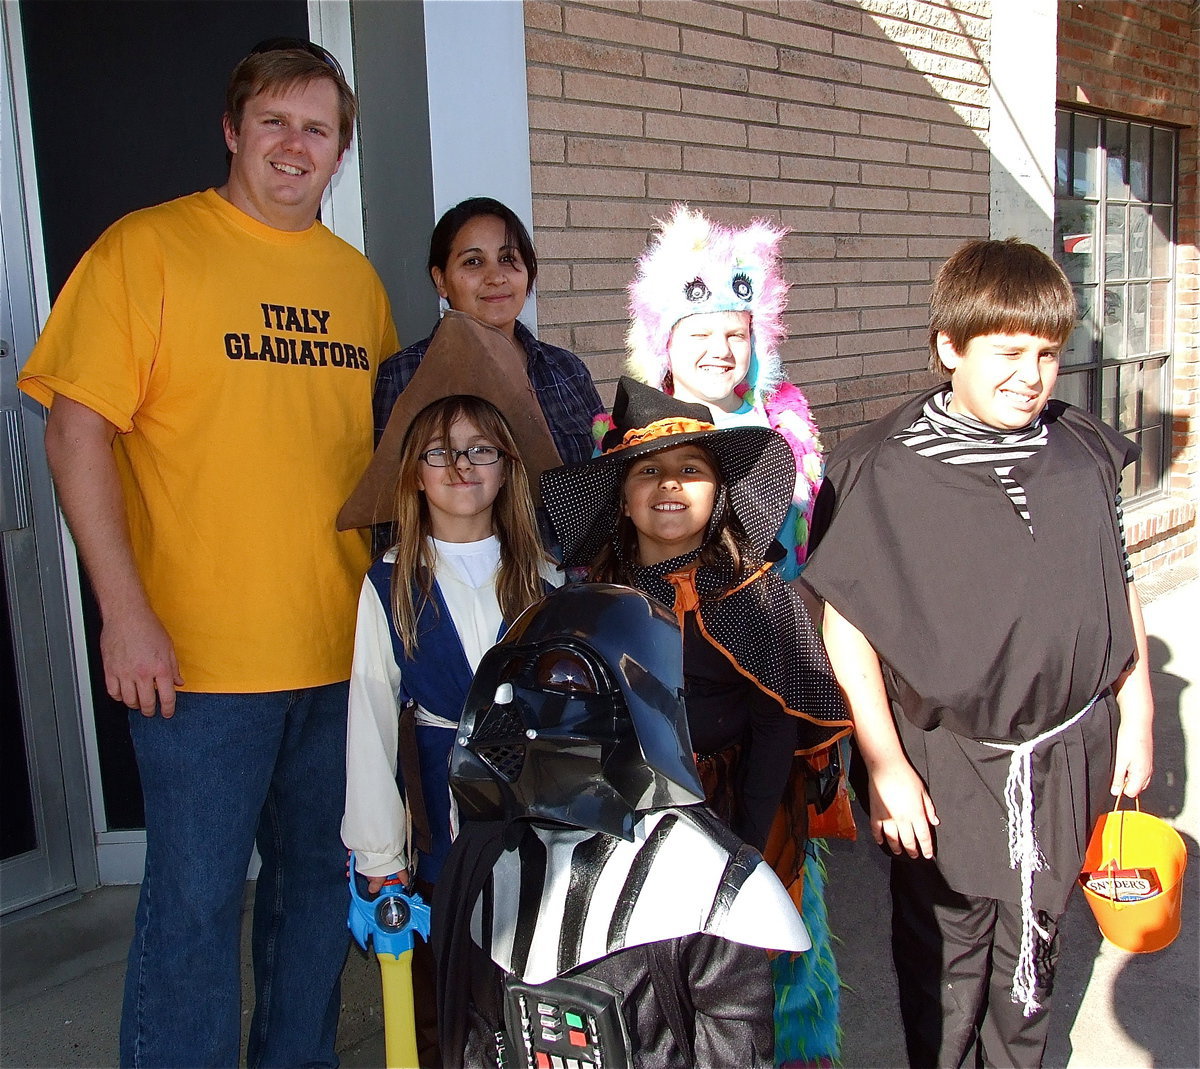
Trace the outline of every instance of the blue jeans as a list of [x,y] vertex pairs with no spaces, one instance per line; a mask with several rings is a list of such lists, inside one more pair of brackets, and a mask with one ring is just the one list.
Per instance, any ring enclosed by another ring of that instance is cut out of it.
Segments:
[[262,860],[254,907],[253,946],[256,1002],[247,1049],[248,1066],[338,1066],[334,1044],[340,1006],[340,977],[348,950],[346,852],[339,837],[345,790],[345,742],[348,683],[263,694],[180,693],[173,718],[129,716],[145,801],[147,833],[146,865],[127,968],[120,1045],[121,1066],[237,1066],[241,1033],[240,930],[246,871],[256,841]]

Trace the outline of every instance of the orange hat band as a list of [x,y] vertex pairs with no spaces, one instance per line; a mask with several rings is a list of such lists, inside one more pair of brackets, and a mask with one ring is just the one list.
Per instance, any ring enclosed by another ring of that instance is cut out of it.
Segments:
[[688,418],[666,418],[654,422],[643,428],[635,428],[628,431],[619,444],[606,451],[607,455],[627,448],[662,438],[676,435],[712,431],[716,429],[713,424]]

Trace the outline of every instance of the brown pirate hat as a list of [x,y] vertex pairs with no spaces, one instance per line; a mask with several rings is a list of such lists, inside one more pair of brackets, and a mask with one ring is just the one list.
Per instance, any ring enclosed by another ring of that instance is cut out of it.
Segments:
[[443,398],[458,394],[478,396],[494,405],[505,418],[513,434],[537,504],[540,472],[562,464],[526,369],[527,354],[503,332],[462,313],[448,309],[414,375],[398,397],[368,468],[337,516],[337,529],[343,530],[391,521],[402,447],[412,421],[425,407]]

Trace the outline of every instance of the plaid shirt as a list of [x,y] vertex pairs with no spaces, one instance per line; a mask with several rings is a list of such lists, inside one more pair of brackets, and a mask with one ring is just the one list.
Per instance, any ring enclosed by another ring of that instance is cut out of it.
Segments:
[[[593,451],[592,423],[604,409],[587,368],[574,353],[538,340],[519,320],[515,325],[516,338],[528,355],[527,371],[563,463],[574,464],[589,459]],[[383,360],[380,366],[373,398],[375,439],[378,443],[399,394],[412,378],[432,339],[432,335]]]

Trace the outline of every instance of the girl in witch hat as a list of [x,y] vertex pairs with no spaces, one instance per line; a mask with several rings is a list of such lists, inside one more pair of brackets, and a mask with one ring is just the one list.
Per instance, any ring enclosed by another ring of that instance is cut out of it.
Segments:
[[[780,252],[787,230],[760,219],[740,228],[723,225],[680,203],[659,225],[641,258],[629,290],[628,375],[686,401],[705,405],[715,426],[769,425],[785,437],[795,460],[792,500],[776,536],[777,571],[784,579],[795,579],[804,568],[812,510],[825,465],[819,434],[804,393],[785,378],[779,347],[787,335],[783,320],[789,286],[783,276]],[[803,904],[814,942],[814,952],[794,961],[776,960],[778,1048],[782,1059],[837,1059],[840,1045],[838,1027],[839,983],[823,905],[824,868],[820,851],[822,836],[856,838],[844,771],[850,754],[848,741],[795,761],[788,789],[792,807],[815,840],[804,866],[804,884],[816,890]],[[812,1030],[797,1029],[797,1019],[817,1022]]]
[[[339,517],[340,526],[361,526],[394,518],[397,543],[372,565],[361,590],[350,687],[347,746],[347,799],[341,833],[371,894],[393,879],[411,882],[428,902],[449,848],[455,824],[448,782],[448,760],[467,690],[478,662],[520,612],[560,580],[538,537],[529,478],[559,460],[515,345],[499,331],[462,314],[449,311],[414,379],[396,404],[370,466]],[[417,1037],[422,1066],[438,1066],[432,956],[420,940],[414,949],[413,970]]]
[[[618,385],[611,429],[602,442],[603,453],[589,462],[545,471],[541,481],[542,497],[562,547],[564,567],[588,566],[592,579],[635,586],[672,608],[683,630],[687,718],[707,801],[742,839],[761,850],[785,836],[791,849],[775,849],[770,858],[785,885],[798,886],[806,851],[802,816],[781,808],[794,754],[819,751],[850,732],[850,722],[822,645],[800,597],[763,561],[790,501],[795,467],[786,441],[765,426],[714,427],[706,406],[685,403],[625,376]],[[837,1030],[834,1022],[807,1021],[809,1030],[828,1046],[827,1029]],[[830,1056],[820,1051],[801,1055],[812,1062]],[[806,888],[805,899],[820,895],[819,885]],[[811,1014],[829,1012],[814,1002]]]

